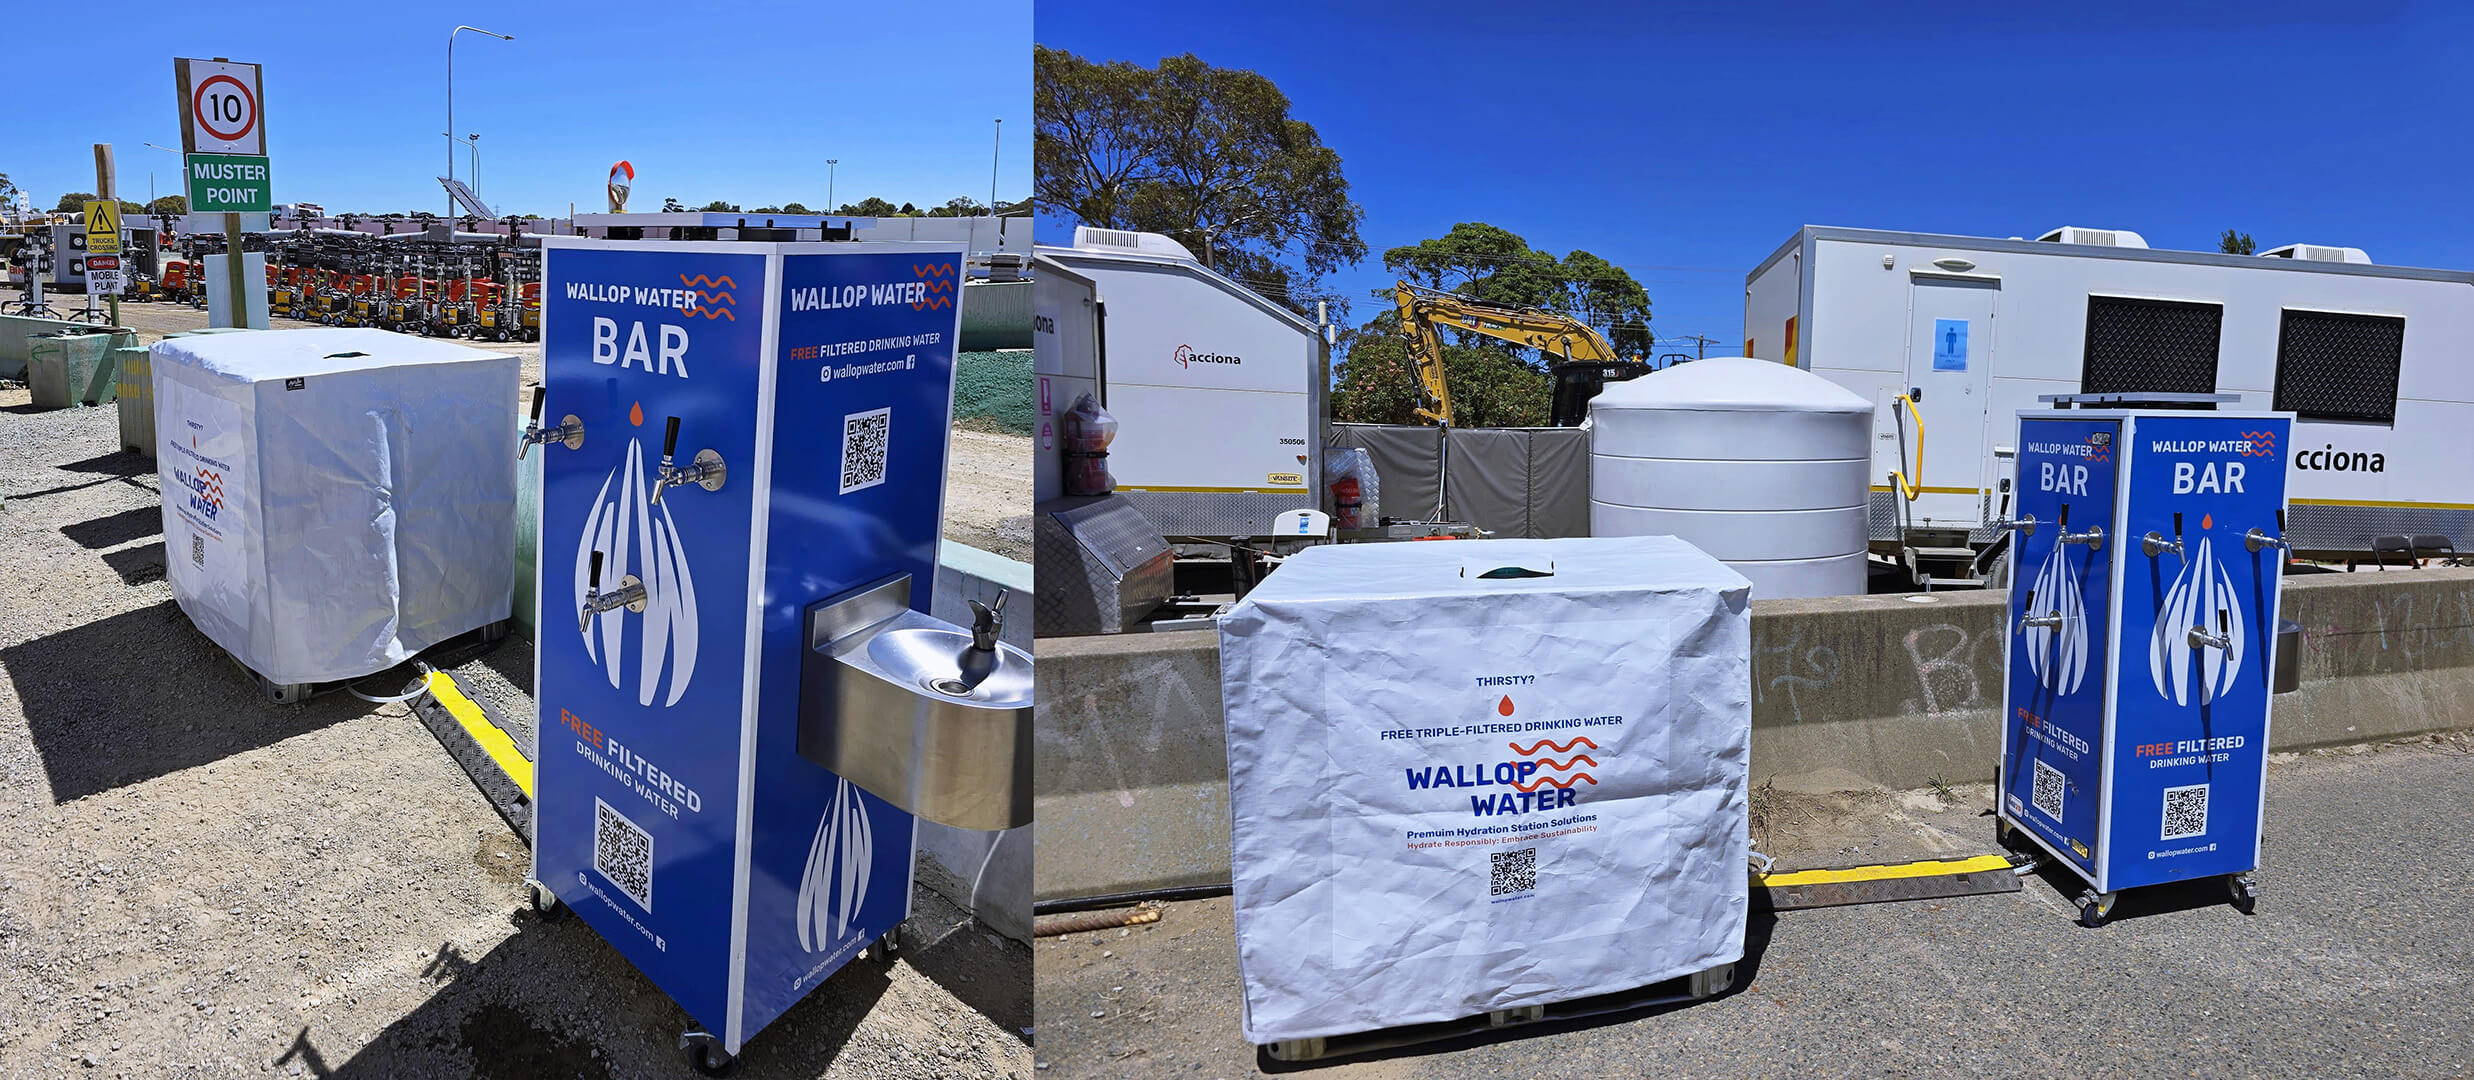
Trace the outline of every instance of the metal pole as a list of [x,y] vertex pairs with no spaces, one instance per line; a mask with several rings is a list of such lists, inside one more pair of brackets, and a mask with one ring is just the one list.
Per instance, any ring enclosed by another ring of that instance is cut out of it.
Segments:
[[[466,25],[458,25],[450,34],[446,60],[447,68],[446,100],[447,104],[447,136],[449,140],[447,159],[448,172],[447,179],[452,180],[453,109],[452,104],[452,49],[456,34],[469,30],[510,41],[514,40],[511,35],[505,35]],[[454,196],[451,191],[447,195],[447,219],[452,233],[456,216]]]
[[828,205],[825,211],[827,214],[838,212],[838,205],[835,201],[834,190],[835,168],[838,164],[838,159],[828,159],[829,172],[828,189]]
[[995,118],[995,139],[992,151],[991,196],[989,207],[990,216],[996,217],[998,181],[998,158],[1001,151],[1001,130],[1002,118]]
[[243,249],[241,215],[236,212],[223,215],[225,232],[230,326],[248,328],[248,298],[246,292],[245,258]]

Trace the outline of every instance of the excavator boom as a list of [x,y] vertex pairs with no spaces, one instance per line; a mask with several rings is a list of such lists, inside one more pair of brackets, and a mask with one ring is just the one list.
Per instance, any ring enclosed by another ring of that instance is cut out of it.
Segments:
[[1417,409],[1419,418],[1448,427],[1452,405],[1437,324],[1540,350],[1547,356],[1550,368],[1572,363],[1644,367],[1619,356],[1605,337],[1583,321],[1552,311],[1495,304],[1399,281],[1394,292],[1400,323],[1407,340],[1409,357],[1424,397]]

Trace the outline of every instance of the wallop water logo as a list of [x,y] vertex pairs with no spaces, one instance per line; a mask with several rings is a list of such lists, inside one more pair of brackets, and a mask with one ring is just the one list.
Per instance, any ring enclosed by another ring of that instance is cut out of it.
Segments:
[[800,947],[809,952],[822,951],[847,934],[867,897],[873,859],[873,827],[860,793],[846,778],[838,781],[830,807],[821,815],[802,877],[793,913]]
[[[2233,689],[2245,654],[2245,620],[2230,575],[2214,556],[2210,539],[2203,535],[2192,558],[2185,564],[2166,593],[2149,648],[2152,680],[2158,693],[2181,705],[2189,704],[2194,664],[2200,666],[2199,693],[2202,705]],[[2194,648],[2187,633],[2194,627],[2216,633],[2221,625],[2228,641],[2225,649]],[[2202,517],[2202,534],[2212,526],[2212,517]]]
[[2085,630],[2086,611],[2083,593],[2064,556],[2069,546],[2057,542],[2042,564],[2033,583],[2032,597],[2049,600],[2050,608],[2061,616],[2059,627],[2036,625],[2025,627],[2022,635],[2030,669],[2040,685],[2062,695],[2075,692],[2083,681],[2087,666],[2089,646]]
[[[652,706],[665,673],[669,688],[661,706],[675,705],[687,691],[695,671],[699,631],[695,587],[676,524],[666,506],[649,503],[641,440],[630,438],[624,464],[609,473],[594,500],[579,541],[573,571],[573,608],[580,609],[590,586],[590,559],[596,549],[606,554],[601,589],[610,592],[626,574],[635,574],[644,585],[647,606],[640,616],[621,606],[594,620],[581,634],[588,658],[605,673],[612,687],[623,689],[628,667],[624,646],[631,635],[636,642],[634,669],[640,705]],[[630,423],[642,426],[641,404],[630,407]]]

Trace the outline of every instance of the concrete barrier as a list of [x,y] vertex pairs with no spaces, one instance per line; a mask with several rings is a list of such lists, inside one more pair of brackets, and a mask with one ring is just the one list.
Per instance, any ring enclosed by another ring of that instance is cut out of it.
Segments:
[[[1225,752],[1215,633],[1197,632],[1040,640],[1038,644],[1038,841],[1033,893],[1039,900],[1224,882],[1230,874]],[[2005,599],[1997,593],[1756,601],[1753,622],[1753,781],[1809,790],[1876,785],[1896,789],[1993,780],[2000,741]],[[2283,588],[2283,615],[2302,624],[2301,690],[2275,699],[2270,747],[2291,750],[2474,727],[2474,568],[2292,575]]]

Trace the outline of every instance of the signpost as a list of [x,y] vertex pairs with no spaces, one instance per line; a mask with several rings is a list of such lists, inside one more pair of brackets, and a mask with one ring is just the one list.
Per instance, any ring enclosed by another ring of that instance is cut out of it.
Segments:
[[222,325],[249,326],[241,214],[272,211],[271,184],[265,145],[261,66],[218,58],[211,60],[175,58],[175,72],[190,209],[194,212],[221,212],[225,219],[227,294],[233,301]]

